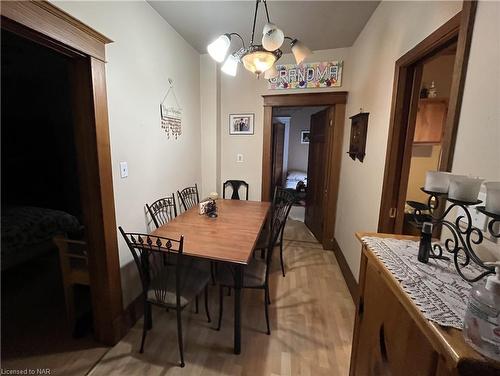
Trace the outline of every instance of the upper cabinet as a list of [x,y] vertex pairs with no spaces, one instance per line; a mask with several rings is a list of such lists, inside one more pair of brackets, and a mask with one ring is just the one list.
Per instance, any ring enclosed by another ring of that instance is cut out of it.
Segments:
[[440,143],[442,138],[443,131],[446,120],[448,102],[446,98],[425,98],[419,100],[419,106],[417,114],[414,138],[414,143]]

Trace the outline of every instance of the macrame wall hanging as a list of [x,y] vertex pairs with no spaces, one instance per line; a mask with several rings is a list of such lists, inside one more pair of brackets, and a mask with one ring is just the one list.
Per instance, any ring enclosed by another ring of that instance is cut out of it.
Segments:
[[[166,94],[160,104],[161,127],[166,134],[167,138],[173,137],[176,139],[181,135],[182,131],[182,109],[179,105],[179,103],[174,91],[173,80],[169,78],[169,88]],[[166,101],[169,97],[169,94],[173,94],[170,96],[175,102],[175,106],[168,106]]]

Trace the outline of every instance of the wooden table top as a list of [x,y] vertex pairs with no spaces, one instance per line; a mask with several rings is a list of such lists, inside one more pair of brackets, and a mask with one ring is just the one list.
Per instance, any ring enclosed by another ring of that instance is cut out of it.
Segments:
[[151,235],[173,238],[179,238],[182,234],[184,237],[184,254],[208,259],[243,264],[247,264],[260,234],[268,214],[270,206],[270,202],[264,202],[237,200],[229,200],[219,199],[217,202],[218,218],[210,218],[205,215],[200,215],[198,205],[192,208],[176,217],[175,219],[153,231]]
[[[439,349],[441,353],[445,353],[457,364],[466,359],[471,362],[488,364],[494,368],[500,370],[500,363],[485,358],[466,343],[461,330],[449,327],[443,327],[436,323],[426,319],[411,298],[405,293],[400,284],[394,276],[386,267],[379,258],[372,253],[369,247],[365,247],[369,252],[365,252],[368,258],[383,271],[391,289],[396,295],[420,328],[436,349]],[[414,236],[365,232],[357,232],[356,236],[360,241],[364,236],[373,237],[411,240],[420,241],[419,237]]]

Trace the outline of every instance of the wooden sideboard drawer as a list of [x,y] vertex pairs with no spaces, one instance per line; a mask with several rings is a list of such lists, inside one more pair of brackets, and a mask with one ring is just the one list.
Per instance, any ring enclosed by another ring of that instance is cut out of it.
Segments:
[[363,302],[359,307],[359,339],[356,350],[357,356],[356,363],[351,371],[351,375],[428,375],[436,375],[438,355],[413,321],[395,295],[388,287],[383,278],[374,266],[368,263],[365,274]]
[[[442,327],[426,319],[392,274],[366,245],[363,245],[360,268],[359,288],[360,292],[355,320],[350,368],[350,376],[396,376],[400,375],[409,376],[431,375],[480,376],[500,375],[500,364],[486,359],[465,343],[460,330]],[[357,233],[359,240],[364,236],[385,237],[416,240],[416,237],[373,233]]]

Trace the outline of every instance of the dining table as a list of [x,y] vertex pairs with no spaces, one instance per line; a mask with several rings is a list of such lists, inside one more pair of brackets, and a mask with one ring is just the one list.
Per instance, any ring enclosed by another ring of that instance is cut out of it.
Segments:
[[180,214],[174,219],[154,230],[150,235],[172,238],[184,237],[183,254],[189,256],[226,264],[230,266],[234,271],[234,354],[241,354],[241,292],[244,280],[244,268],[249,262],[258,239],[266,221],[271,206],[269,202],[216,199],[217,217],[213,218],[199,213],[199,209],[197,205]]

